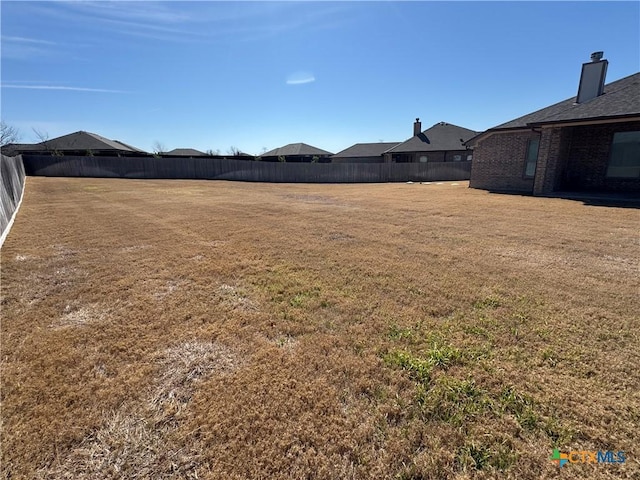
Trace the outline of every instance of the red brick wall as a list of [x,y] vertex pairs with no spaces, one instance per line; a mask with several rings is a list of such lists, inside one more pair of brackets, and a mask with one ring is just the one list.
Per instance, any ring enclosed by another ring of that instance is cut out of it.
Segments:
[[534,195],[547,194],[552,192],[558,190],[562,173],[565,167],[568,150],[570,144],[567,140],[568,137],[566,128],[551,127],[541,129],[539,150],[533,191]]
[[566,156],[566,164],[560,174],[558,185],[560,189],[582,191],[640,192],[640,178],[607,178],[606,175],[614,132],[633,131],[640,131],[640,122],[626,122],[626,123],[568,127],[566,141],[569,146]]
[[478,142],[473,151],[473,159],[470,183],[470,187],[500,191],[509,191],[533,193],[534,178],[524,178],[525,161],[527,152],[528,141],[533,138],[538,138],[539,134],[530,130],[524,130],[511,133],[496,133]]
[[[549,194],[556,191],[640,192],[640,178],[607,178],[606,174],[614,132],[640,131],[640,122],[622,122],[624,123],[566,127],[544,127],[539,134],[528,129],[510,133],[496,133],[476,143],[470,181],[470,187],[501,191],[514,191],[538,194]],[[525,159],[528,140],[537,137],[541,138],[535,179],[524,178]]]

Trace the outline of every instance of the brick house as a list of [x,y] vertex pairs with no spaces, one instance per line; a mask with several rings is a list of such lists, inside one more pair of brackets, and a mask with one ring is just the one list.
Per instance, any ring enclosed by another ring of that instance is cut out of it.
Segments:
[[396,163],[411,163],[416,162],[425,163],[430,162],[471,161],[473,151],[464,143],[478,134],[478,132],[444,122],[439,122],[424,131],[421,130],[421,123],[418,117],[414,123],[412,137],[407,140],[392,147],[384,152],[384,161]]
[[286,145],[261,154],[258,159],[265,161],[303,162],[309,162],[329,163],[332,153],[304,143],[295,143]]
[[640,193],[640,72],[605,85],[604,81],[608,62],[601,59],[602,52],[596,52],[589,63],[584,63],[577,96],[492,128],[466,142],[475,148],[469,187],[498,191],[522,192],[537,195],[548,195],[556,191],[611,192]]

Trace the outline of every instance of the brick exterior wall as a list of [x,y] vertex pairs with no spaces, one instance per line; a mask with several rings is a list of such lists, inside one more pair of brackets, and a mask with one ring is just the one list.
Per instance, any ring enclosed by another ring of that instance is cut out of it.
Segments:
[[473,159],[470,183],[470,187],[498,191],[507,191],[533,193],[534,178],[525,178],[524,174],[528,143],[530,139],[539,138],[539,134],[528,129],[509,133],[496,133],[478,142],[473,151]]
[[598,191],[603,192],[640,193],[640,178],[607,178],[606,173],[611,153],[611,149],[614,133],[628,131],[640,131],[640,122],[621,123],[585,126],[566,127],[566,150],[565,163],[557,181],[557,189],[569,191]]
[[568,136],[565,128],[545,128],[541,130],[539,147],[533,191],[534,195],[546,194],[557,190],[559,186],[559,180],[565,167],[568,142],[566,141]]
[[[541,128],[540,133],[522,130],[509,133],[495,133],[477,143],[475,147],[470,183],[470,187],[499,191],[511,191],[546,195],[556,191],[596,191],[601,192],[640,193],[640,178],[610,178],[606,176],[614,133],[626,131],[640,131],[640,122],[622,122],[617,123],[586,126],[550,127]],[[527,146],[529,139],[540,137],[540,141],[535,179],[524,177],[524,172]]]

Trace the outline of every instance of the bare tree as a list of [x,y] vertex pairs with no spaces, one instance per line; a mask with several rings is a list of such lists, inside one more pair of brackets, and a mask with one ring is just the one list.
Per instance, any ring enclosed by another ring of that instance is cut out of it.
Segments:
[[214,149],[209,149],[204,152],[208,155],[215,156],[220,155],[220,150],[218,149],[212,150]]
[[40,142],[41,143],[45,144],[47,143],[49,139],[49,135],[48,133],[38,129],[34,127],[32,127],[33,132],[36,137]]
[[166,152],[166,147],[159,141],[155,141],[152,146],[152,152],[156,155],[160,155]]
[[50,137],[48,133],[33,127],[32,129],[36,137],[44,147],[46,152],[48,152],[55,156],[61,154],[52,147],[49,142]]
[[228,154],[233,156],[237,156],[242,154],[241,150],[238,148],[234,146],[231,146],[227,151]]
[[9,125],[3,121],[0,121],[0,145],[4,146],[4,145],[18,142],[21,136],[19,130],[15,127]]

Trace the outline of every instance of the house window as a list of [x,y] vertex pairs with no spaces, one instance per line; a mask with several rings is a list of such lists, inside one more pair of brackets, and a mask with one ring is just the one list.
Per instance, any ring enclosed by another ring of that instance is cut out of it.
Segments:
[[618,132],[614,134],[610,157],[606,175],[607,177],[630,178],[636,178],[640,177],[640,131],[632,131],[628,132]]
[[531,178],[535,176],[539,145],[539,139],[530,139],[527,146],[527,152],[526,159],[524,176],[527,178]]
[[453,156],[453,161],[454,161],[458,162],[462,160],[462,156],[458,154],[457,154]]
[[468,154],[466,158],[467,161],[471,161],[473,160],[473,156],[472,154]]
[[425,155],[419,157],[419,162],[422,163],[427,163],[428,161],[428,157]]

